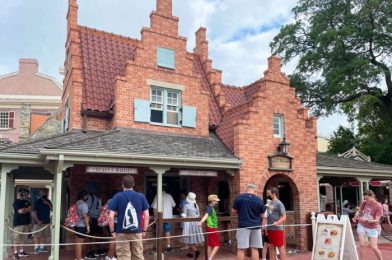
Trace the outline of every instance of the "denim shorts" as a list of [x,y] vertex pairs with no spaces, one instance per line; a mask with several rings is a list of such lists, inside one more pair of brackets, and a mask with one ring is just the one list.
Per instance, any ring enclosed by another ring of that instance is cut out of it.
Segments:
[[163,223],[163,231],[164,233],[168,233],[172,231],[172,224],[168,223]]
[[379,235],[379,233],[378,228],[367,228],[360,224],[358,224],[357,227],[357,233],[361,235],[363,235],[369,237],[373,237],[377,238]]

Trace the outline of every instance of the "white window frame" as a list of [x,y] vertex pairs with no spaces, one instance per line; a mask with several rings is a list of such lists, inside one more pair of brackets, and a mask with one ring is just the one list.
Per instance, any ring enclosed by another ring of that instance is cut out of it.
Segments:
[[[274,114],[273,119],[273,133],[275,138],[283,138],[284,134],[284,115],[278,114]],[[279,134],[277,134],[276,135],[275,130],[277,130],[275,122],[276,119],[278,119],[278,126]]]
[[[10,117],[9,112],[1,111],[0,114],[0,129],[9,129],[9,121]],[[6,114],[6,118],[5,116]]]
[[[163,115],[162,123],[154,122],[151,121],[151,124],[158,124],[168,126],[180,127],[181,115],[180,111],[181,109],[181,91],[154,86],[151,86],[150,95],[150,108],[151,110],[155,110],[162,111]],[[177,124],[169,124],[167,121],[167,113],[170,112],[177,113],[178,117]],[[153,99],[153,91],[161,91],[162,95],[161,94],[162,99],[160,103],[156,100]],[[176,102],[178,104],[170,103],[169,105],[169,99],[173,100],[172,96],[169,98],[169,93],[174,93],[177,95]],[[161,109],[153,106],[157,104],[161,105]],[[169,110],[169,106],[171,107],[175,107],[175,110]]]

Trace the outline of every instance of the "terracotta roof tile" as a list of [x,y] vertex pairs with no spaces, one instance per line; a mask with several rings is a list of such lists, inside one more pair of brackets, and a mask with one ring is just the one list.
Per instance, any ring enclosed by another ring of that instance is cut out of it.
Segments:
[[222,90],[227,102],[228,102],[231,107],[235,107],[247,102],[251,100],[252,98],[257,92],[260,87],[260,83],[262,82],[262,79],[260,79],[247,86],[241,87],[234,86],[230,85],[222,85]]
[[125,71],[125,65],[128,60],[134,60],[136,40],[113,34],[100,31],[86,27],[81,27],[81,49],[84,81],[83,104],[83,109],[102,112],[109,111],[111,103],[114,97],[114,80],[116,76],[123,76]]

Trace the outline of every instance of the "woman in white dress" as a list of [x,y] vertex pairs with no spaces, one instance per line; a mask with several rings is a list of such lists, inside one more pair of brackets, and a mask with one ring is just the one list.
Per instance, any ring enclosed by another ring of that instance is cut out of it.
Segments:
[[[198,258],[200,254],[200,250],[197,249],[196,246],[204,242],[204,238],[201,227],[198,226],[198,222],[197,221],[193,222],[185,222],[183,230],[183,243],[188,245],[190,249],[194,252],[194,259]],[[186,200],[189,203],[184,206],[183,211],[187,218],[193,218],[200,217],[200,213],[199,208],[196,202],[196,194],[192,192],[189,192]]]

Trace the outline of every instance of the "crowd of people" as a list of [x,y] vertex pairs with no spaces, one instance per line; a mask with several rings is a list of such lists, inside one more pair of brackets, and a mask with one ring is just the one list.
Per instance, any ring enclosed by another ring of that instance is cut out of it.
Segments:
[[[142,239],[146,236],[150,218],[149,209],[153,208],[154,222],[158,219],[158,200],[156,195],[150,206],[145,196],[141,193],[134,190],[135,182],[131,175],[123,176],[122,191],[114,189],[109,200],[102,206],[101,200],[95,195],[96,187],[91,186],[79,192],[75,206],[76,219],[72,229],[76,232],[75,260],[92,259],[105,255],[106,260],[144,259]],[[245,192],[236,197],[232,206],[232,214],[238,216],[238,226],[236,231],[237,249],[237,260],[245,259],[246,250],[250,249],[252,260],[259,259],[259,249],[262,249],[262,259],[267,259],[267,253],[270,259],[276,259],[279,252],[279,259],[286,259],[284,224],[286,217],[284,204],[279,200],[279,189],[275,187],[266,188],[266,202],[256,195],[257,186],[253,184],[247,184]],[[205,209],[200,209],[196,199],[196,193],[181,191],[181,199],[178,207],[173,198],[167,191],[163,191],[162,198],[162,211],[164,220],[173,218],[173,209],[177,209],[183,218],[201,218],[200,221],[186,221],[181,224],[182,232],[181,241],[187,251],[186,256],[197,260],[201,254],[200,247],[204,242],[204,232],[207,232],[208,259],[213,260],[216,256],[221,245],[217,207],[220,200],[216,194],[208,195],[208,204]],[[30,255],[23,249],[30,231],[34,240],[34,249],[33,254],[48,252],[44,245],[49,242],[50,232],[50,216],[52,209],[52,204],[48,197],[46,190],[40,190],[38,199],[33,204],[28,195],[29,191],[24,187],[17,189],[17,198],[13,204],[14,210],[13,227],[14,231],[14,259],[26,258]],[[359,237],[359,254],[362,255],[367,236],[370,245],[379,260],[383,260],[382,255],[377,245],[377,240],[380,234],[380,222],[391,224],[388,200],[384,200],[382,204],[376,201],[374,191],[368,190],[364,192],[364,200],[361,205],[356,208],[350,207],[349,201],[344,201],[341,213],[349,216],[356,224]],[[94,243],[87,243],[87,251],[83,259],[83,246],[86,241],[91,242],[94,236],[106,236],[112,240],[105,249],[97,247]],[[166,240],[164,253],[172,251],[171,233],[174,226],[170,223],[163,223],[163,234]],[[203,232],[203,225],[207,226]]]

